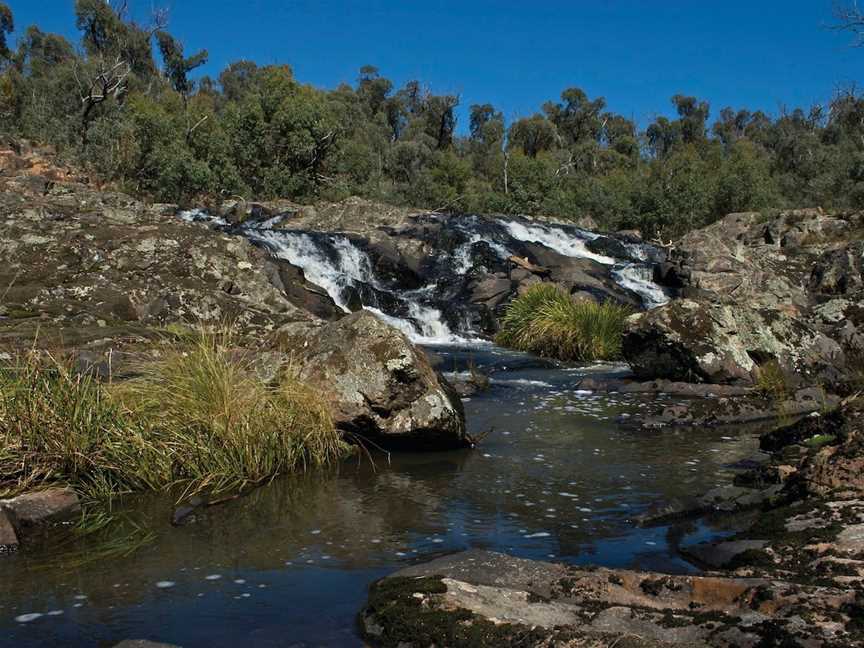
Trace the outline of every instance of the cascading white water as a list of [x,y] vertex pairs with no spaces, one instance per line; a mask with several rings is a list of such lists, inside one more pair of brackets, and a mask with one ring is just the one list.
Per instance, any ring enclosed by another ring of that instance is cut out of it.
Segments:
[[332,260],[312,237],[303,232],[267,230],[259,227],[243,229],[249,239],[263,243],[274,256],[302,269],[307,280],[324,289],[337,305],[346,312],[350,312],[346,296],[347,290],[364,282],[374,286],[375,278],[368,257],[345,237],[333,236],[330,241],[338,256]]
[[[324,289],[336,305],[346,312],[350,312],[350,301],[359,295],[364,299],[363,307],[405,333],[412,341],[427,344],[449,344],[481,341],[455,334],[434,304],[447,304],[436,283],[418,289],[397,291],[376,277],[371,259],[366,252],[344,235],[272,229],[283,219],[280,215],[265,220],[248,222],[239,228],[247,238],[264,246],[275,256],[301,269],[308,281]],[[551,224],[509,220],[489,221],[469,216],[448,221],[447,225],[460,233],[463,241],[451,254],[441,253],[438,265],[453,275],[464,277],[472,268],[477,244],[484,243],[502,262],[512,255],[508,244],[518,248],[517,242],[529,242],[545,246],[564,256],[589,259],[610,267],[610,275],[621,287],[638,295],[648,309],[667,303],[668,295],[652,281],[651,254],[650,247],[636,243],[623,242],[629,256],[638,262],[623,261],[592,252],[585,243],[601,236],[592,232]],[[223,228],[231,227],[226,220],[202,210],[180,212],[179,217],[187,222],[204,222]],[[471,326],[464,322],[459,330],[470,330]],[[380,302],[384,295],[388,311]]]
[[[249,239],[262,243],[276,256],[302,269],[307,280],[324,289],[337,305],[346,312],[351,312],[346,297],[350,289],[366,284],[380,291],[388,291],[379,282],[372,269],[372,264],[367,254],[344,236],[332,235],[327,237],[334,253],[330,255],[308,234],[301,232],[267,230],[260,225],[243,229]],[[444,321],[440,310],[425,305],[416,300],[421,291],[404,292],[396,297],[406,305],[407,319],[388,314],[371,304],[363,304],[364,308],[402,331],[414,342],[429,344],[444,344],[461,343],[469,340],[455,334]]]
[[640,296],[645,306],[650,309],[663,305],[669,301],[669,297],[660,286],[653,282],[653,271],[650,266],[637,263],[631,263],[619,268],[612,269],[612,275],[620,286],[633,292]]
[[585,245],[585,240],[590,240],[598,237],[592,233],[585,232],[585,238],[574,236],[563,229],[551,225],[527,224],[516,221],[502,221],[501,223],[513,238],[525,242],[538,243],[555,251],[564,256],[590,259],[606,265],[614,265],[617,261],[613,258],[591,252]]

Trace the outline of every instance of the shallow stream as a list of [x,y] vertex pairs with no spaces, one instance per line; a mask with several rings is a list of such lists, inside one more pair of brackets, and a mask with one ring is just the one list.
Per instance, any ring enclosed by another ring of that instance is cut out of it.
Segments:
[[[681,528],[638,528],[632,518],[653,507],[694,497],[730,480],[733,463],[752,454],[758,445],[753,435],[729,436],[728,431],[639,431],[625,420],[647,407],[656,396],[589,393],[578,388],[581,376],[618,374],[623,368],[609,365],[559,367],[489,346],[435,348],[445,372],[463,373],[473,365],[491,376],[490,388],[465,400],[469,432],[487,436],[476,450],[414,455],[352,459],[334,470],[278,480],[242,499],[209,509],[188,526],[171,527],[172,500],[166,497],[139,497],[126,503],[126,513],[157,534],[155,540],[130,556],[79,561],[52,547],[33,548],[0,558],[0,646],[110,646],[126,637],[159,640],[189,648],[252,646],[360,646],[355,620],[370,582],[405,565],[476,546],[538,559],[679,572],[696,570],[676,554],[676,544],[723,533],[700,525]],[[94,558],[96,549],[82,539],[74,549]]]

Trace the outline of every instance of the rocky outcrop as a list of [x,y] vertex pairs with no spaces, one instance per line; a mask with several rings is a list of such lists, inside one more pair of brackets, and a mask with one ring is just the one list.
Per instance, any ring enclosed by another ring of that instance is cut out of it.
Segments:
[[803,586],[776,579],[705,576],[678,576],[610,569],[578,569],[557,564],[524,560],[496,553],[474,550],[408,568],[373,585],[361,621],[367,640],[377,646],[427,647],[434,646],[580,646],[584,645],[649,646],[839,646],[862,645],[863,638],[858,621],[860,594],[850,589],[822,586]]
[[[347,317],[322,288],[307,281],[302,270],[238,235],[196,221],[193,212],[180,212],[175,205],[150,205],[121,193],[98,189],[67,171],[47,173],[44,159],[0,152],[0,258],[0,362],[10,360],[15,351],[37,346],[71,352],[81,368],[121,379],[151,353],[158,353],[159,340],[200,324],[220,326],[231,323],[239,349],[263,374],[273,374],[286,358],[272,346],[292,332],[289,350],[303,378],[326,394],[340,428],[371,439],[428,448],[465,446],[462,406],[447,383],[430,366],[427,359],[397,330],[365,311]],[[268,218],[277,212],[292,217],[289,205],[238,204],[223,215],[233,221]],[[378,240],[377,264],[395,274],[409,275],[402,253]],[[317,218],[336,218],[323,208]],[[384,213],[378,222],[390,222]]]
[[840,385],[847,381],[855,363],[848,361],[862,351],[858,327],[862,320],[861,234],[864,229],[864,213],[828,216],[817,210],[787,211],[767,220],[757,213],[733,214],[710,226],[687,235],[673,249],[669,263],[658,267],[658,279],[679,288],[682,299],[631,318],[622,351],[640,377],[731,384],[754,384],[766,363],[778,366],[791,386],[806,384]]
[[329,399],[336,424],[345,431],[389,447],[434,448],[461,447],[468,445],[461,401],[452,388],[431,366],[424,353],[416,348],[403,334],[367,311],[359,311],[332,323],[313,327],[290,325],[279,331],[278,338],[283,349],[294,355],[299,376],[305,383],[318,389]]
[[[38,330],[40,341],[49,347],[100,347],[108,340],[128,343],[158,335],[163,328],[178,322],[234,322],[238,329],[260,338],[286,322],[315,319],[304,307],[311,301],[302,294],[302,284],[288,273],[278,282],[281,263],[240,237],[214,231],[202,224],[185,222],[176,216],[176,206],[147,204],[120,193],[103,190],[73,179],[47,183],[40,192],[32,188],[36,165],[26,173],[12,170],[0,175],[0,296],[0,347],[30,346]],[[326,307],[310,308],[327,317]],[[297,288],[286,291],[285,282]],[[318,303],[330,298],[317,296]]]

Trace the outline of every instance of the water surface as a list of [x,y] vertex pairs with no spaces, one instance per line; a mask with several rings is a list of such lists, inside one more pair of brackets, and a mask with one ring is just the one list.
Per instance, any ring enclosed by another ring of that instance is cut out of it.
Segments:
[[[137,497],[126,503],[127,514],[156,532],[156,540],[131,556],[76,565],[55,548],[31,548],[0,560],[0,646],[109,646],[124,638],[147,638],[192,647],[277,646],[360,646],[355,620],[370,582],[405,565],[450,552],[476,547],[571,563],[688,572],[696,570],[674,552],[683,531],[667,528],[637,529],[632,520],[638,513],[674,500],[686,500],[730,479],[730,464],[751,454],[758,446],[753,436],[716,430],[642,431],[622,423],[650,406],[656,397],[675,403],[672,397],[589,393],[578,388],[580,377],[621,372],[620,366],[560,367],[490,347],[436,349],[444,372],[464,373],[471,365],[491,374],[490,388],[465,400],[466,416],[472,435],[488,434],[477,450],[416,455],[376,456],[374,467],[368,459],[352,459],[334,470],[278,480],[240,500],[206,510],[192,525],[171,528],[172,501],[164,496]],[[689,529],[690,537],[708,537],[715,531],[699,526]],[[93,549],[84,540],[77,549]]]

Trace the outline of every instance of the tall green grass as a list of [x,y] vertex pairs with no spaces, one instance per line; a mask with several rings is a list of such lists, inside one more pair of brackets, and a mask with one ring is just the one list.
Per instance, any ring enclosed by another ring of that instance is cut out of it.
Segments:
[[346,454],[347,446],[334,426],[322,397],[298,381],[288,367],[283,367],[278,379],[268,384],[258,377],[247,355],[232,348],[230,336],[202,333],[193,339],[165,345],[160,360],[141,365],[138,379],[108,386],[95,378],[72,371],[68,363],[28,353],[13,365],[0,370],[0,492],[12,493],[43,483],[66,482],[97,498],[135,490],[161,490],[180,486],[187,492],[235,490],[283,474],[329,463]]
[[575,300],[560,287],[549,283],[541,283],[531,287],[509,305],[502,320],[496,342],[504,346],[562,360],[613,360],[621,357],[622,338],[626,319],[631,312],[628,308],[612,302],[597,303],[585,300]]

